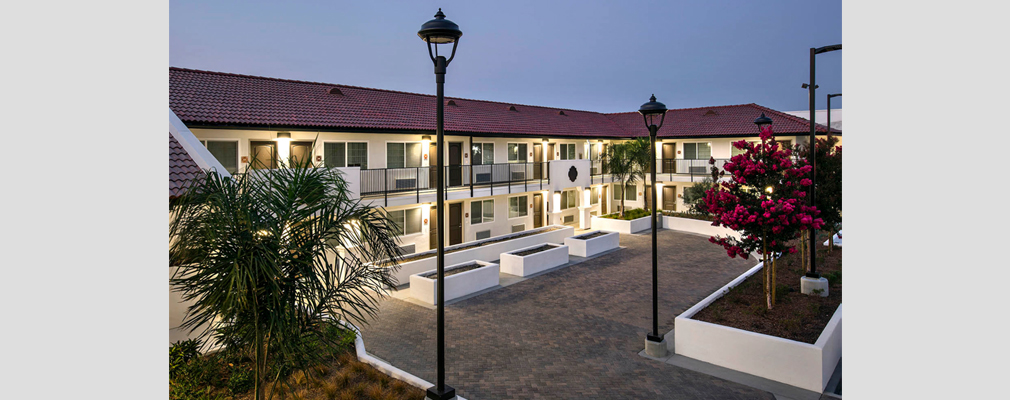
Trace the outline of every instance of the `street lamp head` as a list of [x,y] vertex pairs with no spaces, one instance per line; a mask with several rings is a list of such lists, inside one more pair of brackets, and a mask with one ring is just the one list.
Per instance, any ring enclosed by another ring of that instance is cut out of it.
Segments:
[[665,114],[668,110],[664,104],[657,101],[654,94],[650,97],[650,101],[644,104],[640,107],[639,112],[642,115],[647,127],[655,126],[654,119],[656,117],[662,117],[658,127],[661,127],[665,118]]
[[418,36],[423,40],[430,43],[438,44],[452,43],[456,41],[462,36],[462,32],[457,25],[451,21],[446,19],[440,8],[433,19],[423,24],[421,28],[418,32]]
[[770,118],[766,117],[764,113],[762,113],[759,118],[758,118],[753,122],[758,126],[759,130],[763,130],[765,128],[764,127],[772,125],[773,121]]

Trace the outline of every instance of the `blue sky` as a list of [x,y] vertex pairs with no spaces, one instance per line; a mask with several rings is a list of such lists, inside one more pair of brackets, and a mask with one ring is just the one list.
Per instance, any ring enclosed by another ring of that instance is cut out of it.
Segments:
[[[653,93],[670,108],[699,107],[753,102],[783,111],[808,109],[807,92],[799,87],[809,79],[809,48],[842,43],[841,1],[708,1],[704,2],[614,1],[395,1],[215,2],[171,0],[170,5],[170,66],[435,94],[434,72],[424,43],[415,35],[421,24],[432,18],[438,7],[465,32],[447,75],[446,96],[606,112],[635,111]],[[817,56],[817,108],[825,108],[827,93],[841,93],[843,50]],[[831,105],[841,108],[842,100],[834,98]]]

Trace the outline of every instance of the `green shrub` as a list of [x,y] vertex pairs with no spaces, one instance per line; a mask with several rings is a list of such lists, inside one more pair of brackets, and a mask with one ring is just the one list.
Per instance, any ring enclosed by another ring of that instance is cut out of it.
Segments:
[[830,285],[841,284],[842,280],[842,270],[830,272],[824,274],[823,277],[827,279]]
[[253,388],[255,375],[253,371],[247,368],[233,366],[229,368],[229,376],[227,384],[229,391],[233,394],[237,394],[244,393]]
[[170,378],[176,376],[190,360],[196,358],[200,355],[199,350],[201,344],[198,339],[192,339],[173,343],[170,347]]
[[619,219],[624,220],[632,220],[645,217],[651,216],[651,210],[644,209],[640,208],[628,210],[625,211],[625,216],[621,217],[619,213],[604,215],[603,218]]

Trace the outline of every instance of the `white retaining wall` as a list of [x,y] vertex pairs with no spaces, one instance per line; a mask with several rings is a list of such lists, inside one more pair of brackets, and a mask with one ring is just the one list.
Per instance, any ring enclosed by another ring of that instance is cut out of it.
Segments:
[[630,234],[645,230],[651,228],[651,216],[644,217],[628,221],[624,220],[599,217],[594,216],[591,220],[591,228],[595,230],[602,230]]
[[[565,245],[569,247],[569,254],[584,257],[592,256],[619,247],[619,232],[612,232],[603,231],[605,235],[595,237],[587,240],[577,239],[573,236],[564,239]],[[585,236],[594,232],[588,232],[580,236]]]
[[[527,247],[537,244],[550,243],[562,243],[566,237],[574,236],[574,227],[567,227],[553,231],[540,233],[516,239],[508,240],[451,253],[445,253],[445,265],[451,265],[473,260],[493,261],[499,259],[501,253],[509,252],[516,249]],[[400,269],[392,275],[399,284],[408,283],[410,275],[432,270],[437,268],[437,261],[435,256],[423,259],[402,263]],[[478,242],[492,241],[507,235],[503,235],[479,241],[462,243],[458,245],[446,247],[446,251],[456,248],[471,245]],[[429,253],[434,254],[438,250],[431,250],[420,254]]]
[[[447,301],[499,285],[499,265],[482,261],[468,261],[466,262],[446,267],[446,271],[456,267],[475,262],[482,266],[475,269],[444,277],[445,287],[444,296]],[[437,279],[421,277],[419,273],[409,276],[411,297],[432,305],[437,304]],[[423,273],[435,272],[434,269]]]
[[[524,277],[552,268],[563,265],[569,262],[569,247],[565,245],[561,245],[550,243],[545,243],[554,248],[524,256],[513,254],[545,245],[545,244],[538,244],[506,253],[500,254],[500,266],[501,272],[513,275]],[[566,241],[571,238],[565,238]]]
[[662,227],[666,229],[676,230],[689,232],[712,236],[731,236],[739,239],[740,234],[736,231],[723,227],[719,227],[713,226],[711,221],[698,220],[686,218],[662,216]]
[[761,263],[748,271],[677,317],[675,321],[675,353],[709,363],[816,392],[822,392],[841,356],[841,328],[842,308],[841,304],[814,345],[691,319],[694,315],[725,294],[728,290],[762,269]]

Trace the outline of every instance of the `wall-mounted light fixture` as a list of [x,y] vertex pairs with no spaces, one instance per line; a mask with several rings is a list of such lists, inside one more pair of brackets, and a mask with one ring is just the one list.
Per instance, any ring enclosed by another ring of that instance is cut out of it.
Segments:
[[291,135],[290,132],[278,132],[276,137],[278,140],[289,139],[287,140],[291,139]]

